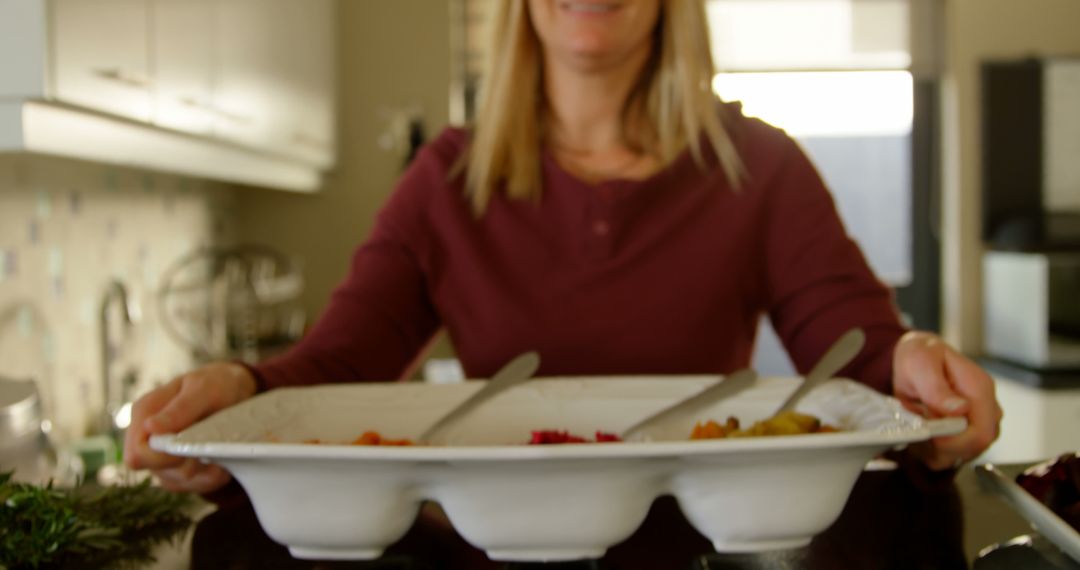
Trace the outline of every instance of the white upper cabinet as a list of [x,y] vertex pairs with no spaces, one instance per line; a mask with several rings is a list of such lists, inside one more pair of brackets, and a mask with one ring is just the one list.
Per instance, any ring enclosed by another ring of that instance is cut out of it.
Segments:
[[287,152],[311,161],[320,166],[328,166],[333,163],[336,144],[335,118],[335,99],[324,95],[324,91],[334,92],[336,62],[334,38],[334,5],[332,0],[306,0],[302,2],[291,0],[271,0],[279,6],[274,10],[282,20],[281,31],[283,40],[278,44],[280,73],[284,80],[279,91],[284,97],[279,103],[296,111],[286,116],[285,137]]
[[52,0],[52,95],[61,101],[140,121],[150,121],[152,114],[153,103],[149,53],[150,13],[147,0]]
[[274,13],[275,2],[268,0],[216,0],[215,5],[215,22],[214,35],[216,50],[214,73],[216,80],[213,103],[215,113],[214,132],[220,138],[246,145],[256,146],[280,152],[279,135],[275,136],[275,126],[282,121],[285,110],[273,102],[280,97],[279,86],[281,79],[275,68],[275,44],[281,40],[274,35],[278,18]]
[[257,185],[302,191],[317,190],[321,176],[335,161],[336,0],[0,0],[0,151],[35,151],[165,170]]
[[154,64],[154,123],[162,127],[196,134],[211,135],[215,116],[213,108],[215,45],[215,3],[211,0],[152,0],[153,40],[151,45]]
[[245,144],[257,144],[272,152],[279,153],[322,167],[331,166],[334,155],[334,83],[335,57],[333,0],[217,0],[216,38],[217,52],[215,71],[216,82],[213,106],[217,114],[214,131],[221,138]]

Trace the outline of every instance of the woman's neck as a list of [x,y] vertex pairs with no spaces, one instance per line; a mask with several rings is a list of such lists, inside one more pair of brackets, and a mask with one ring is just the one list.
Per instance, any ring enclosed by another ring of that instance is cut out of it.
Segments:
[[626,148],[623,109],[649,58],[651,47],[646,45],[615,67],[597,69],[583,69],[563,64],[545,57],[544,68],[544,85],[547,104],[546,133],[549,144],[566,149],[593,152]]

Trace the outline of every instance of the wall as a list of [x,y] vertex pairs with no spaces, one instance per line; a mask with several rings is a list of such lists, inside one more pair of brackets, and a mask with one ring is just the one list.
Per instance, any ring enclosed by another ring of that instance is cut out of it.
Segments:
[[223,185],[180,177],[34,155],[0,155],[0,376],[37,379],[49,402],[57,432],[64,441],[82,436],[98,418],[103,406],[99,317],[107,283],[116,278],[126,285],[138,317],[130,337],[115,349],[118,357],[139,367],[136,394],[189,368],[193,362],[185,349],[164,335],[154,301],[161,273],[172,261],[196,247],[228,240],[229,226],[224,220],[232,214],[232,191]]
[[335,285],[344,277],[353,251],[370,230],[375,213],[391,191],[398,176],[403,158],[398,149],[386,148],[379,143],[394,143],[395,119],[403,111],[415,111],[424,118],[429,138],[435,136],[447,122],[450,78],[449,3],[426,0],[396,0],[392,2],[345,1],[338,3],[338,69],[339,165],[327,178],[324,190],[316,195],[294,195],[253,190],[239,192],[238,227],[241,239],[266,243],[304,260],[306,287],[303,301],[309,315],[319,315]]
[[943,222],[943,327],[946,337],[967,352],[979,353],[982,345],[981,292],[981,227],[979,217],[981,209],[980,111],[979,63],[987,58],[1014,58],[1032,55],[1080,55],[1080,2],[1073,0],[950,0],[945,2],[946,20],[947,70],[944,83],[944,124],[945,136]]

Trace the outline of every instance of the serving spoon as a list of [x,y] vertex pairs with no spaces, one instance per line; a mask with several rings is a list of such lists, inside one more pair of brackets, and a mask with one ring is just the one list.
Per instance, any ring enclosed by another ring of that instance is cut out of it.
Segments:
[[447,428],[455,424],[487,400],[507,389],[529,380],[537,370],[540,362],[538,353],[531,351],[518,356],[498,370],[486,384],[468,398],[447,412],[424,431],[415,441],[419,444],[429,444],[433,441]]
[[677,422],[687,415],[695,413],[724,399],[734,396],[754,384],[758,374],[751,369],[743,369],[724,377],[721,381],[652,415],[645,418],[622,431],[620,437],[625,441],[646,431],[654,429],[665,424]]
[[[670,406],[632,425],[621,433],[621,439],[626,440],[669,422],[676,422],[686,415],[695,413],[724,399],[734,396],[749,387],[755,382],[757,375],[753,370],[744,369],[727,376],[720,382]],[[826,352],[805,378],[803,383],[782,403],[776,413],[793,410],[801,398],[823,382],[830,379],[856,356],[865,344],[865,335],[861,329],[855,328],[842,335]]]
[[[865,343],[865,333],[859,328],[853,328],[843,335],[830,347],[806,377],[803,383],[783,402],[774,415],[787,411],[792,411],[801,399],[819,385],[831,379],[858,355]],[[968,422],[965,417],[947,417],[945,418],[924,418],[925,426],[931,438],[955,435],[967,430]]]
[[797,387],[784,401],[773,415],[793,410],[801,399],[820,384],[831,379],[858,355],[865,343],[865,333],[859,328],[853,328],[838,338],[806,376],[802,384]]

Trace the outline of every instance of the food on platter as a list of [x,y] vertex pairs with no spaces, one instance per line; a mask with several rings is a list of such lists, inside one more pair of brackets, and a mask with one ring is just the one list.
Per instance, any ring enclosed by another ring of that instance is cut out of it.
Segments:
[[697,423],[690,436],[691,440],[788,435],[794,435],[837,432],[838,428],[822,423],[817,417],[792,411],[786,411],[765,420],[756,422],[748,428],[741,429],[739,419],[730,416],[723,425],[712,420]]
[[561,444],[572,443],[598,443],[619,442],[623,441],[619,436],[614,434],[600,431],[595,431],[595,440],[588,440],[582,437],[571,434],[567,431],[563,430],[536,430],[531,432],[532,437],[528,444],[533,445]]
[[[350,445],[369,446],[411,446],[416,444],[408,439],[391,439],[383,437],[379,432],[370,430],[365,432],[360,436],[348,444]],[[333,442],[325,442],[316,438],[313,438],[302,441],[306,444],[336,444]]]
[[[788,411],[776,415],[768,419],[756,422],[746,429],[742,429],[738,418],[730,417],[722,424],[710,420],[696,424],[690,436],[690,440],[808,434],[838,432],[837,428],[823,423],[815,416]],[[624,441],[617,434],[596,430],[593,439],[574,434],[567,430],[551,429],[531,430],[531,438],[525,445],[581,444],[586,443],[614,443]],[[369,430],[347,444],[365,446],[412,446],[417,444],[408,438],[394,439],[385,437],[377,431]],[[304,444],[346,444],[313,438],[304,440]],[[277,438],[269,436],[268,441],[277,442]]]
[[[591,440],[572,434],[566,430],[533,430],[531,440],[525,443],[529,445],[542,445],[576,443],[596,443],[621,442],[622,440],[618,435],[601,431],[595,431],[595,439]],[[378,431],[368,430],[347,445],[372,446],[413,446],[418,444],[407,438],[393,439],[384,437]],[[326,445],[341,445],[345,443],[326,441],[316,438],[304,439],[303,444]],[[273,436],[267,436],[268,441],[277,443],[281,440]]]
[[1080,453],[1069,453],[1060,456],[1054,460],[1037,465],[1025,471],[1017,477],[1017,483],[1029,493],[1053,511],[1063,520],[1075,529],[1080,530]]

